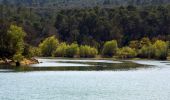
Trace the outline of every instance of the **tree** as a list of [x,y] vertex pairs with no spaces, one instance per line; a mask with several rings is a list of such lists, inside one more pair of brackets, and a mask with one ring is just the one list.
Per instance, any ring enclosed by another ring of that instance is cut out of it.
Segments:
[[141,48],[139,51],[139,54],[138,52],[139,57],[146,58],[153,58],[154,53],[153,50],[152,45],[146,46],[148,45],[145,45],[142,47]]
[[9,50],[13,50],[14,55],[13,56],[14,60],[20,61],[22,57],[22,54],[24,50],[24,38],[26,35],[26,34],[22,28],[23,27],[19,27],[15,25],[11,25],[7,33],[7,34],[9,38],[9,44],[11,49]]
[[80,52],[79,53],[80,57],[84,57],[85,58],[90,57],[88,58],[94,57],[98,54],[98,50],[95,48],[85,45],[83,46],[84,45],[80,46]]
[[132,58],[137,56],[137,54],[135,50],[129,47],[124,47],[119,49],[118,50],[117,55],[122,58]]
[[113,41],[108,41],[104,44],[103,48],[102,53],[103,56],[107,56],[111,57],[116,54],[118,48],[117,41],[115,40],[111,40]]
[[39,44],[39,46],[42,56],[52,56],[54,53],[59,43],[57,39],[56,40],[55,36],[51,36],[51,37],[46,38],[43,42]]
[[37,47],[31,47],[30,46],[29,51],[28,57],[33,57],[42,55],[41,54],[40,49]]
[[151,45],[151,42],[149,38],[145,37],[141,39],[140,43],[140,47],[147,46]]
[[66,56],[69,57],[74,57],[78,55],[79,53],[79,48],[78,44],[74,43],[73,43],[67,47],[66,52]]
[[164,41],[160,40],[158,40],[154,43],[149,45],[144,45],[139,51],[139,56],[145,58],[151,58],[164,60],[167,59],[168,53],[168,43]]
[[54,56],[59,57],[66,57],[66,51],[68,47],[69,46],[65,43],[61,43],[61,45],[60,43],[56,50]]
[[168,53],[168,43],[165,42],[161,40],[157,40],[153,45],[153,48],[154,56],[156,59],[160,59],[163,60],[167,59]]
[[135,49],[139,49],[140,45],[139,41],[135,40],[136,41],[130,41],[129,46],[131,48]]

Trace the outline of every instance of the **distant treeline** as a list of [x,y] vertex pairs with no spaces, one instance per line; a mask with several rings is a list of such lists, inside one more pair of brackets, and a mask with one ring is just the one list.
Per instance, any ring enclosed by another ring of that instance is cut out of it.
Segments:
[[124,5],[122,6],[129,5],[138,5],[142,6],[151,5],[158,5],[170,3],[170,1],[168,0],[0,0],[1,5],[2,4],[18,6],[36,7],[47,7],[64,8],[64,7],[68,8],[72,7],[73,8],[78,7],[80,8],[85,7],[89,7],[100,6],[104,7],[115,6],[119,6]]
[[[50,36],[55,36],[60,42],[64,42],[67,44],[76,43],[80,46],[83,45],[87,45],[91,47],[95,48],[101,52],[103,46],[106,41],[116,40],[118,47],[128,46],[132,40],[140,40],[144,37],[148,37],[152,41],[157,40],[170,41],[170,5],[158,6],[137,7],[135,6],[124,6],[109,8],[102,8],[98,7],[90,8],[77,9],[63,10],[58,11],[47,9],[45,10],[22,7],[11,6],[5,5],[0,5],[0,53],[1,51],[0,57],[8,57],[14,54],[15,51],[8,51],[9,48],[13,48],[9,44],[9,30],[11,25],[15,25],[21,27],[26,34],[23,39],[25,47],[33,46],[37,47],[44,39]],[[20,45],[20,41],[18,45]]]

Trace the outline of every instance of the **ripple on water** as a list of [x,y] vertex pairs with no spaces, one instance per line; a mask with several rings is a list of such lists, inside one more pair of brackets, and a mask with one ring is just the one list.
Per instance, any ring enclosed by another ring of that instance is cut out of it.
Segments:
[[56,66],[61,67],[66,67],[64,66],[71,67],[81,67],[85,66],[83,67],[90,66],[94,66],[92,65],[86,64],[72,63],[64,63],[50,62],[43,62],[39,64],[34,64],[30,66],[33,67],[58,67]]
[[33,67],[66,67],[64,66],[71,67],[82,67],[85,66],[83,67],[91,66],[95,66],[91,63],[101,63],[112,64],[116,63],[118,64],[123,62],[108,60],[76,60],[62,59],[38,59],[39,62],[42,62],[38,64],[34,64],[30,66]]
[[89,62],[93,63],[91,62],[102,63],[123,63],[119,61],[107,60],[88,60],[84,59],[82,60],[78,60],[74,59],[76,60],[64,59],[38,59],[39,62],[82,62],[87,63],[85,62]]

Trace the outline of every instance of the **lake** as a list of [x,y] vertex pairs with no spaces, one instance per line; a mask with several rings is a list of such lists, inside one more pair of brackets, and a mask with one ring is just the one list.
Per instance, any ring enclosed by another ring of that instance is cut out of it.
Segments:
[[[36,68],[54,68],[59,67],[60,69],[42,71],[43,69],[32,71],[12,71],[12,69],[0,69],[0,100],[169,100],[170,96],[170,62],[168,61],[141,60],[125,61],[99,60],[85,60],[53,59],[39,59],[42,63],[34,65],[31,65],[31,67]],[[138,67],[140,65],[141,67],[126,68],[123,70],[124,66],[128,62],[137,63]],[[119,69],[119,67],[111,68],[123,64],[124,62],[123,68]],[[101,64],[102,69],[96,70],[94,66],[100,67]],[[82,67],[85,68],[84,70],[73,69],[78,67],[78,68]],[[143,63],[145,65],[151,65],[147,66],[142,67]],[[60,68],[65,68],[65,70],[60,71],[61,69]],[[71,68],[68,72],[67,68]],[[108,69],[109,66],[113,66]]]

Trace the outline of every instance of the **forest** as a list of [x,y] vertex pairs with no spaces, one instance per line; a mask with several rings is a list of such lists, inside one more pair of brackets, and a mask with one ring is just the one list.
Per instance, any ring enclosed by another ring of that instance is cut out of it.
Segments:
[[103,7],[120,6],[133,5],[142,6],[151,5],[155,5],[166,4],[170,3],[170,1],[168,0],[0,0],[0,3],[11,5],[19,6],[36,7],[41,7],[56,8],[60,8],[64,9],[69,8],[75,8],[92,7],[98,6]]
[[110,8],[106,8],[97,6],[90,8],[55,9],[45,8],[36,8],[4,4],[0,4],[0,58],[4,58],[22,59],[25,55],[25,57],[36,56],[45,56],[68,57],[95,57],[98,55],[105,57],[111,57],[115,56],[121,58],[128,58],[139,57],[144,58],[165,59],[168,55],[168,47],[169,49],[168,41],[170,41],[170,5],[151,5],[143,7],[130,5],[124,6],[114,6]]

